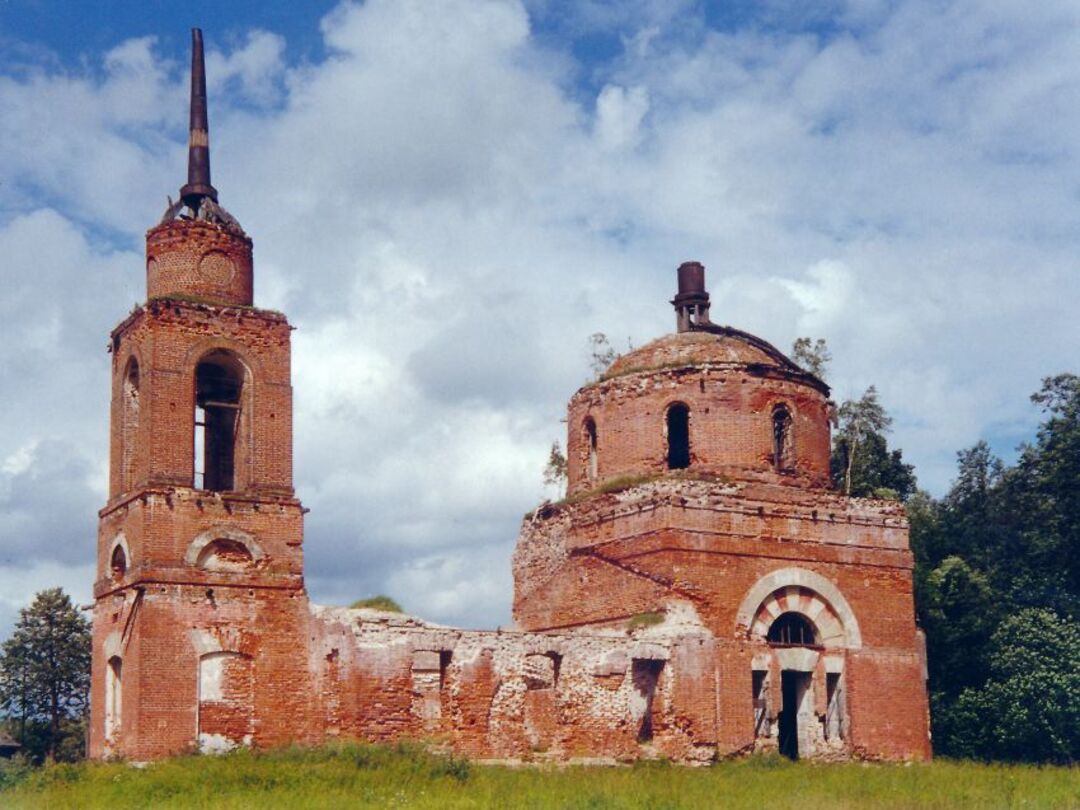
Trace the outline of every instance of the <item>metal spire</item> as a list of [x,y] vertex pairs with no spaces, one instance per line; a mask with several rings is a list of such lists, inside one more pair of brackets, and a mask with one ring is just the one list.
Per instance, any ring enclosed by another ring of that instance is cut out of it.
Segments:
[[179,192],[184,205],[197,212],[203,199],[208,198],[217,203],[217,191],[211,184],[204,54],[201,28],[192,28],[192,56],[188,180]]

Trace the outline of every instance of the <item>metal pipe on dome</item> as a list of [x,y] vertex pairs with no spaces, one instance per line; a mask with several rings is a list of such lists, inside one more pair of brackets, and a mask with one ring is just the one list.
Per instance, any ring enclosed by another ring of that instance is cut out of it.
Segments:
[[675,308],[677,316],[677,329],[679,333],[693,331],[695,327],[710,324],[709,313],[709,295],[705,287],[705,266],[697,261],[682,262],[677,271],[678,287],[677,294],[671,302]]

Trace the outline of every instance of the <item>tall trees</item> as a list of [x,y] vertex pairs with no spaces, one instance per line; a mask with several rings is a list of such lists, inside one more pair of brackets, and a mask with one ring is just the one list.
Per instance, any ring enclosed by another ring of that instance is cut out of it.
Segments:
[[813,340],[809,337],[799,337],[794,341],[792,349],[792,359],[805,370],[824,380],[828,364],[831,360],[832,356],[824,339],[820,338]]
[[24,743],[29,721],[43,721],[46,725],[46,756],[55,760],[63,720],[81,715],[87,705],[90,680],[90,629],[88,621],[79,613],[62,589],[55,588],[39,592],[30,606],[21,610],[13,635],[4,643],[0,661],[0,707],[18,718]]
[[1022,447],[1019,461],[1009,468],[994,456],[985,441],[958,453],[958,475],[948,494],[938,502],[921,496],[908,502],[916,570],[916,600],[919,619],[927,634],[935,746],[941,754],[1046,761],[1080,760],[1080,423],[1080,377],[1065,374],[1046,379],[1032,399],[1046,413],[1033,444]]
[[846,494],[851,495],[855,460],[874,435],[879,438],[884,452],[884,434],[890,429],[892,421],[879,401],[876,387],[872,384],[859,400],[847,400],[839,407],[839,429],[837,438],[843,457],[843,489]]

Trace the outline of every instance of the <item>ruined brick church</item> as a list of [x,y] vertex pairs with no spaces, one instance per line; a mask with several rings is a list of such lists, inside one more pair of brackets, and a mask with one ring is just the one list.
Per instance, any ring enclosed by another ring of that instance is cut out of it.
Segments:
[[194,33],[188,183],[146,240],[147,300],[113,330],[109,500],[100,513],[95,591],[90,755],[143,761],[188,751],[354,739],[382,741],[416,737],[479,759],[625,761],[650,756],[694,763],[761,749],[807,758],[923,759],[930,756],[923,644],[914,620],[911,554],[903,508],[896,502],[847,498],[830,489],[830,389],[762,339],[711,321],[702,265],[690,261],[677,269],[677,331],[617,359],[599,380],[580,389],[568,403],[568,498],[526,514],[513,561],[515,630],[477,631],[443,627],[401,614],[316,606],[309,601],[303,578],[303,508],[293,490],[290,326],[285,315],[253,306],[252,240],[221,206],[211,183],[201,33]]

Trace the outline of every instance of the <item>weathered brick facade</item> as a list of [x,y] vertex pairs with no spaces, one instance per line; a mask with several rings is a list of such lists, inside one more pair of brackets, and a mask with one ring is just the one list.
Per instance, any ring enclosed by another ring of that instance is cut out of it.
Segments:
[[[303,508],[293,493],[289,324],[283,315],[252,307],[252,242],[216,203],[207,154],[183,191],[190,218],[173,209],[147,236],[148,300],[113,331],[110,499],[100,513],[93,638],[91,756],[147,760],[191,750],[320,742],[335,738],[424,738],[480,758],[612,761],[659,755],[693,763],[765,747],[798,756],[921,759],[930,756],[923,648],[914,620],[908,527],[898,503],[844,498],[828,488],[830,404],[827,387],[758,338],[710,323],[701,265],[680,267],[679,331],[617,360],[602,379],[574,394],[568,412],[569,497],[525,516],[514,560],[514,631],[465,631],[375,611],[317,607],[309,602],[303,583]],[[193,123],[192,150],[207,144],[203,109],[200,130]]]

